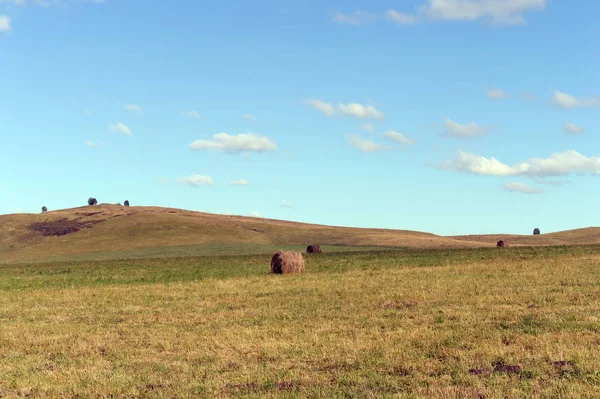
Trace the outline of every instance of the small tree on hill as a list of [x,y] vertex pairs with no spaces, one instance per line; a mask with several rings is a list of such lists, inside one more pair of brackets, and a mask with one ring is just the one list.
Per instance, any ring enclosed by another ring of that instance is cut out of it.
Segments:
[[46,206],[43,206],[42,209],[42,213],[46,213],[48,210]]
[[127,200],[125,200],[124,205],[124,206],[129,207],[130,205],[129,201]]
[[93,205],[97,205],[97,201],[96,198],[90,197],[88,200],[88,205],[93,206]]
[[539,228],[535,228],[533,232],[534,235],[540,235],[541,233],[540,234],[540,230]]

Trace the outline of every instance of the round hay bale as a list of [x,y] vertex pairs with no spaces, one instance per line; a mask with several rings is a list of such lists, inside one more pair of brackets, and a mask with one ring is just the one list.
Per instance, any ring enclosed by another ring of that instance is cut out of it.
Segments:
[[499,248],[503,248],[507,246],[507,243],[503,240],[501,240],[497,242],[497,247]]
[[320,246],[321,245],[309,245],[306,250],[306,253],[321,253],[323,252]]
[[304,258],[300,252],[284,251],[277,251],[273,256],[271,260],[271,273],[279,274],[296,273],[300,273],[304,271]]

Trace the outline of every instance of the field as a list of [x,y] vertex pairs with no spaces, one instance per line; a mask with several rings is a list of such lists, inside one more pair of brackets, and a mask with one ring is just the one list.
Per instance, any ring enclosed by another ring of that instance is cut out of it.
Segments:
[[269,255],[177,257],[119,260],[85,260],[0,264],[0,397],[105,397],[182,398],[186,397],[457,398],[600,398],[600,247],[593,246],[505,248],[368,250],[307,256],[306,274],[277,276],[268,274]]
[[24,261],[113,259],[240,254],[265,254],[279,248],[305,248],[309,244],[316,243],[329,246],[329,250],[349,250],[366,247],[413,247],[426,248],[483,246],[487,244],[437,236],[433,234],[411,231],[376,229],[360,229],[308,224],[248,217],[219,215],[160,207],[126,207],[104,204],[99,206],[68,209],[39,214],[0,215],[0,263]]
[[131,259],[164,257],[262,254],[272,252],[277,249],[301,249],[310,244],[326,245],[328,251],[348,251],[378,248],[429,248],[433,249],[494,247],[499,239],[505,240],[512,246],[547,246],[600,244],[600,228],[589,228],[539,235],[498,235],[442,236],[424,232],[383,229],[366,229],[309,224],[249,217],[221,215],[159,207],[126,207],[115,205],[103,204],[98,206],[67,209],[38,214],[0,215],[0,263],[48,261]]

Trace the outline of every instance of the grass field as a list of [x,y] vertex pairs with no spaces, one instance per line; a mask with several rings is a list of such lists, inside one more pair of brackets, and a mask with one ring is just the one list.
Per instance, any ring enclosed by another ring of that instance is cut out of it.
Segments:
[[328,226],[242,216],[220,215],[170,208],[137,206],[132,207],[105,204],[96,206],[57,210],[42,214],[24,214],[0,215],[0,264],[47,261],[131,259],[182,256],[245,255],[270,253],[279,248],[294,249],[303,249],[311,243],[329,247],[328,252],[385,248],[427,248],[431,249],[495,247],[498,240],[505,240],[512,246],[534,246],[589,245],[600,244],[600,228],[587,228],[532,236],[529,232],[525,235],[498,234],[443,237],[429,233],[416,231]]
[[[238,255],[262,255],[276,252],[278,250],[294,251],[305,252],[307,246],[301,245],[283,245],[238,243],[240,244],[221,244],[191,245],[143,248],[135,248],[126,250],[106,251],[94,251],[77,254],[61,255],[43,258],[30,261],[30,263],[36,263],[80,261],[116,260],[129,259],[136,259],[198,257],[204,257],[225,256],[233,254]],[[396,248],[329,245],[322,245],[323,250],[329,253],[344,252],[359,252],[395,249]]]
[[[331,253],[308,257],[306,274],[277,276],[268,275],[269,255],[66,262],[0,265],[0,397],[140,397],[153,398],[216,397],[284,397],[361,398],[400,397],[471,398],[554,397],[569,398],[600,397],[600,246],[491,249],[408,250]],[[514,371],[501,366],[521,366],[516,374],[501,371]]]
[[206,256],[232,254],[241,255],[273,252],[276,248],[305,248],[310,244],[327,245],[333,250],[343,247],[350,249],[362,247],[461,247],[482,246],[486,244],[440,237],[429,233],[397,230],[348,228],[307,224],[250,217],[219,215],[160,207],[125,207],[105,204],[99,206],[68,209],[39,214],[0,215],[0,264],[26,261],[63,260],[117,259],[130,258],[185,256]]

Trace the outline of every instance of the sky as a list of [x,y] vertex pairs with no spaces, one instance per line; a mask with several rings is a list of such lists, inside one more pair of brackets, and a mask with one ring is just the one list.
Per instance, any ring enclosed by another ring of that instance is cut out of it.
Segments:
[[444,235],[494,233],[531,234],[535,226],[546,232],[599,225],[596,209],[600,191],[600,24],[600,2],[561,0],[276,0],[186,0],[158,1],[122,0],[0,0],[0,214],[40,212],[42,205],[54,210],[85,205],[91,196],[99,202],[168,207],[333,225],[418,230]]

